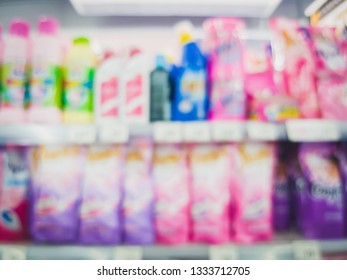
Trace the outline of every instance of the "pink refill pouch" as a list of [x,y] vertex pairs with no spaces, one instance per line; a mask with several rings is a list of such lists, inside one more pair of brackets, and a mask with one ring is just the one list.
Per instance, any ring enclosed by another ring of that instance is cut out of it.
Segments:
[[231,160],[229,150],[231,146],[212,144],[198,144],[191,147],[190,154],[190,158],[192,185],[192,207],[191,211],[192,219],[192,242],[217,244],[229,242],[230,222],[230,180]]
[[304,118],[316,118],[320,117],[320,110],[317,98],[316,81],[315,75],[316,69],[314,58],[310,46],[305,38],[306,34],[304,29],[300,29],[298,24],[296,22],[281,18],[278,18],[271,21],[270,26],[276,36],[273,45],[275,60],[274,64],[276,71],[281,73],[282,79],[285,83],[285,88],[289,95],[297,100],[300,108],[300,115]]
[[244,86],[244,79],[245,79],[243,58],[244,54],[244,47],[240,39],[240,35],[244,28],[244,24],[242,20],[231,18],[212,18],[204,22],[204,28],[206,39],[206,44],[210,54],[208,64],[210,96],[210,107],[209,118],[215,120],[242,120],[246,118],[246,96]]
[[273,234],[272,223],[272,194],[274,178],[275,154],[275,150],[273,144],[263,143],[246,143],[239,144],[234,147],[232,152],[233,166],[231,170],[232,194],[233,198],[232,203],[233,214],[232,239],[237,242],[244,243],[252,243],[272,239]]
[[189,212],[190,203],[189,180],[189,175],[187,163],[187,153],[184,145],[166,145],[164,144],[155,146],[153,165],[153,177],[155,193],[155,224],[156,242],[162,244],[181,244],[189,242],[189,227],[190,223]]

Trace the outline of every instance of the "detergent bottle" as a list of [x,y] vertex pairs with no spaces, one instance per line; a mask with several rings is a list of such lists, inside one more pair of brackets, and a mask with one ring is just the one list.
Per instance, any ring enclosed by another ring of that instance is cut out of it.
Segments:
[[63,74],[64,80],[63,103],[63,121],[66,123],[89,123],[93,121],[93,87],[94,75],[97,59],[91,47],[89,39],[85,37],[78,37],[73,40],[72,47],[68,50],[65,60]]
[[44,17],[38,21],[38,36],[33,43],[32,54],[30,89],[30,105],[28,117],[31,122],[41,122],[56,123],[61,121],[62,93],[62,75],[61,71],[62,59],[62,48],[58,35],[59,24],[55,19]]
[[25,117],[24,110],[26,98],[27,82],[27,70],[29,54],[29,36],[30,26],[25,20],[13,20],[10,25],[9,35],[7,39],[4,43],[3,54],[3,63],[1,77],[2,82],[1,111],[1,118],[0,122],[11,123],[18,123],[23,122]]

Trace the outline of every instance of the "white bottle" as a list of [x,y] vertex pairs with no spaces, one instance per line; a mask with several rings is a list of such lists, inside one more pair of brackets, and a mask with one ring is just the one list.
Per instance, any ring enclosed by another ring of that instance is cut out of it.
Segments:
[[99,67],[96,72],[95,83],[95,89],[94,102],[96,109],[96,119],[98,123],[113,123],[121,121],[121,110],[122,94],[121,90],[122,74],[124,71],[124,59],[119,56],[111,56],[104,61]]
[[32,51],[30,86],[30,107],[28,117],[30,122],[49,123],[61,123],[62,115],[61,109],[62,105],[62,46],[58,36],[59,23],[55,19],[44,17],[38,21],[38,36],[33,40]]
[[124,73],[122,79],[122,94],[123,99],[122,104],[122,117],[125,122],[130,123],[149,123],[149,96],[150,87],[149,83],[150,69],[150,61],[147,56],[143,54],[138,51],[131,54],[127,61],[124,69]]
[[0,122],[8,124],[13,123],[20,123],[25,121],[25,113],[24,108],[27,101],[27,87],[28,77],[27,69],[29,57],[29,36],[30,26],[26,21],[20,20],[13,20],[10,25],[9,35],[4,43],[3,58],[3,64],[1,70],[2,89],[1,102],[1,117]]

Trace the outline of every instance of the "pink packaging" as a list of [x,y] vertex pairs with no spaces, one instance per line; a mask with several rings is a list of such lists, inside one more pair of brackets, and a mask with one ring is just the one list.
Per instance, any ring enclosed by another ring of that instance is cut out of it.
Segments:
[[275,60],[274,64],[276,72],[279,72],[282,77],[280,80],[284,83],[283,87],[285,88],[287,93],[298,101],[301,116],[304,118],[316,118],[320,117],[320,110],[317,98],[315,73],[316,71],[314,59],[311,48],[305,39],[305,32],[299,29],[299,25],[295,22],[281,18],[277,18],[270,22],[270,26],[276,36],[273,45]]
[[232,155],[233,166],[231,170],[232,194],[232,216],[233,220],[232,231],[232,239],[241,243],[253,243],[258,241],[271,240],[273,235],[272,220],[272,195],[274,179],[275,155],[275,150],[273,145],[268,143],[244,143],[233,146]]
[[185,147],[181,145],[166,145],[164,144],[155,146],[153,165],[153,176],[155,192],[155,220],[156,242],[163,244],[181,244],[189,242],[189,227],[190,223],[189,210],[190,203],[189,180],[189,175],[187,161],[187,155]]
[[29,207],[28,195],[29,175],[29,168],[27,164],[26,151],[24,148],[16,147],[7,147],[3,150],[0,150],[0,241],[18,241],[26,239],[28,236],[28,229],[29,217],[28,213]]
[[241,42],[240,35],[244,28],[244,24],[242,20],[231,18],[212,18],[204,22],[204,29],[206,37],[206,44],[210,54],[208,64],[210,96],[210,107],[209,118],[215,120],[242,120],[246,118],[246,96],[244,88],[244,63],[243,59],[244,53],[244,47]]
[[192,207],[191,211],[192,219],[192,242],[217,244],[229,242],[230,230],[230,179],[231,161],[229,150],[231,146],[212,144],[197,144],[192,146],[189,154],[190,162],[192,185]]

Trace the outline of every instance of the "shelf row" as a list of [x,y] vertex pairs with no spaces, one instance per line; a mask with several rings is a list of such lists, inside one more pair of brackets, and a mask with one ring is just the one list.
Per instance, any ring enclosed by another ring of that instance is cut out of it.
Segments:
[[126,143],[131,136],[141,135],[153,137],[154,141],[158,143],[168,143],[195,142],[199,143],[218,142],[238,142],[247,140],[252,141],[271,141],[288,140],[294,142],[315,142],[338,141],[347,139],[347,123],[325,120],[292,120],[285,123],[270,123],[254,121],[240,122],[189,122],[185,123],[173,122],[160,122],[152,124],[140,124],[128,125],[123,123],[98,125],[38,125],[34,124],[16,125],[4,125],[0,126],[0,144],[13,144],[26,145],[49,144],[79,144],[108,143]]
[[291,238],[281,236],[276,241],[268,243],[261,243],[254,245],[235,245],[233,244],[213,246],[203,245],[163,246],[158,245],[150,246],[89,246],[67,245],[37,245],[31,244],[11,245],[13,244],[0,245],[0,260],[10,259],[19,260],[23,259],[40,260],[44,259],[51,260],[139,260],[206,260],[210,259],[223,260],[283,259],[281,260],[304,259],[320,259],[332,254],[343,254],[347,252],[347,240],[325,241],[316,241],[294,240]]

